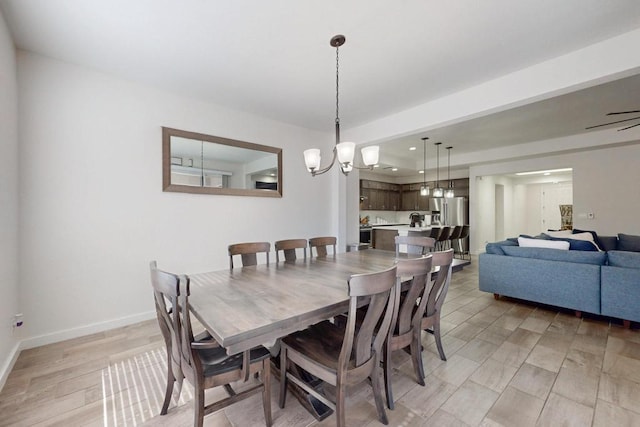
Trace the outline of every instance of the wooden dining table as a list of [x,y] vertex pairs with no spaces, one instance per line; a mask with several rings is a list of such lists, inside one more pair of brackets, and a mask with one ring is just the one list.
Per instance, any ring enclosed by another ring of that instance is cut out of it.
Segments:
[[252,266],[189,275],[191,294],[189,299],[192,313],[206,329],[230,355],[238,353],[258,345],[272,346],[277,339],[321,321],[335,316],[347,311],[349,301],[347,281],[352,274],[376,272],[392,266],[395,261],[395,252],[369,249],[362,251],[341,253],[323,258],[314,258]]

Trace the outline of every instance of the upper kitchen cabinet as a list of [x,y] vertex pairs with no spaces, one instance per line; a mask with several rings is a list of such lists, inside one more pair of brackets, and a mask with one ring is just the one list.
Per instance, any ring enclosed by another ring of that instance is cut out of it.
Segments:
[[396,184],[367,180],[360,180],[360,210],[400,210],[400,186]]

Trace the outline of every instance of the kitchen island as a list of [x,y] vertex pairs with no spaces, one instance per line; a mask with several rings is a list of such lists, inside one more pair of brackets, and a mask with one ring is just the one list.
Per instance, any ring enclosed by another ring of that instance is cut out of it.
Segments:
[[[407,225],[401,225],[397,226],[372,226],[371,244],[372,248],[393,251],[395,251],[395,236],[406,236],[410,234],[417,235],[429,236],[431,230],[431,226],[423,227],[411,227]],[[399,249],[402,251],[402,247]]]

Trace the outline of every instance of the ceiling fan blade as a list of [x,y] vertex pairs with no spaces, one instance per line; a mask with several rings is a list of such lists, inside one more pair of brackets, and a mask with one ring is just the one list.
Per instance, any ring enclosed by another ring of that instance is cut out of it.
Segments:
[[613,112],[605,114],[608,116],[610,115],[625,114],[636,113],[640,113],[640,110],[634,110],[630,111],[614,112]]
[[609,125],[614,124],[625,122],[633,120],[640,119],[640,116],[632,118],[616,121],[598,125],[592,126],[585,128],[585,130],[596,128]]
[[638,123],[621,129],[618,129],[618,131],[622,131],[625,130],[638,126],[640,126],[640,123]]

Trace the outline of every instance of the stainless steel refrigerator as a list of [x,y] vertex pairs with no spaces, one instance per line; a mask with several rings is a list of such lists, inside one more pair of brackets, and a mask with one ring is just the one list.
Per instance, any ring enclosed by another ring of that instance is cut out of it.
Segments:
[[433,217],[433,212],[440,212],[440,224],[449,226],[462,225],[468,224],[468,202],[466,198],[461,197],[446,198],[443,197],[439,198],[430,198],[430,209]]

